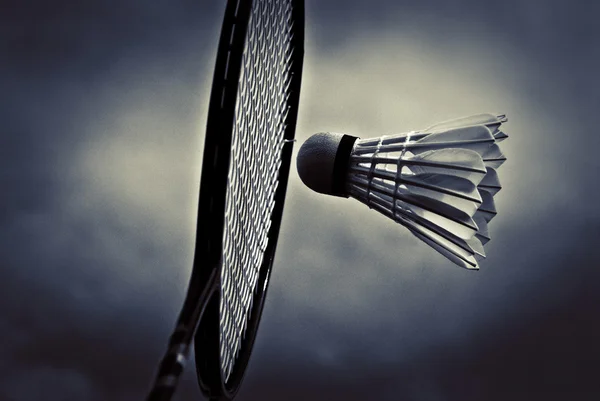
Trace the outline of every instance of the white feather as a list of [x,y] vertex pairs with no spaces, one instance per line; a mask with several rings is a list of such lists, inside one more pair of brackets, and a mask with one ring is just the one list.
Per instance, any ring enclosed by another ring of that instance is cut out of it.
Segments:
[[496,170],[507,160],[496,143],[507,137],[500,129],[501,124],[507,120],[504,115],[482,114],[433,125],[425,130],[368,139],[358,139],[351,153],[346,186],[348,194],[406,227],[415,235],[450,260],[466,269],[479,269],[478,261],[485,258],[484,246],[489,240],[488,223],[497,214],[493,197],[501,188]]

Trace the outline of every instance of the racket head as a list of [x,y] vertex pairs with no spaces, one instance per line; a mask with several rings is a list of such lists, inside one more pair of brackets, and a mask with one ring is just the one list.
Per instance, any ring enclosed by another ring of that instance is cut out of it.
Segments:
[[198,381],[203,394],[211,399],[228,400],[235,396],[243,378],[253,346],[263,307],[276,249],[288,179],[298,108],[304,49],[304,1],[292,0],[263,1],[259,0],[228,0],[219,43],[209,107],[201,181],[194,265],[188,294],[196,288],[203,288],[216,269],[218,280],[206,304],[194,338],[194,344]]

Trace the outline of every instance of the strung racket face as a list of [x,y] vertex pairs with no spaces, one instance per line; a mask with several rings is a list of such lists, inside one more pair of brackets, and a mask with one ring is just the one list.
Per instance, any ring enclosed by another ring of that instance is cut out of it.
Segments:
[[303,55],[304,15],[304,2],[289,0],[229,0],[227,6],[218,51],[209,109],[202,175],[196,252],[191,287],[216,272],[215,290],[206,305],[195,336],[196,365],[200,387],[207,396],[214,399],[232,399],[239,388],[253,345],[264,302],[276,248],[287,184],[298,106]]

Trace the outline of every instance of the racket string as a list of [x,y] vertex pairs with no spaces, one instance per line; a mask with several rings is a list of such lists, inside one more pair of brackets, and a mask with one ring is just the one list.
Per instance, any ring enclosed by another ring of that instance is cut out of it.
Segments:
[[226,221],[224,233],[225,248],[223,257],[220,313],[221,317],[221,370],[226,381],[233,370],[245,333],[268,238],[277,187],[287,118],[291,63],[291,6],[289,1],[254,2],[249,24],[235,114],[236,124],[233,135],[226,209]]

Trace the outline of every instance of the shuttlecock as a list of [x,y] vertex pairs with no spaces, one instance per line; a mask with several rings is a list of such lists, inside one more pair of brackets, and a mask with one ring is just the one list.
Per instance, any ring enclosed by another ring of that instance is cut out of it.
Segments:
[[508,120],[504,115],[482,114],[437,124],[422,130],[369,139],[360,139],[350,135],[334,133],[318,133],[309,138],[300,149],[297,159],[298,172],[303,182],[317,192],[337,196],[354,198],[394,220],[409,229],[412,233],[459,266],[469,269],[479,269],[478,261],[485,257],[484,246],[490,239],[487,225],[496,214],[493,196],[501,189],[496,170],[506,159],[496,143],[508,137],[499,127]]

